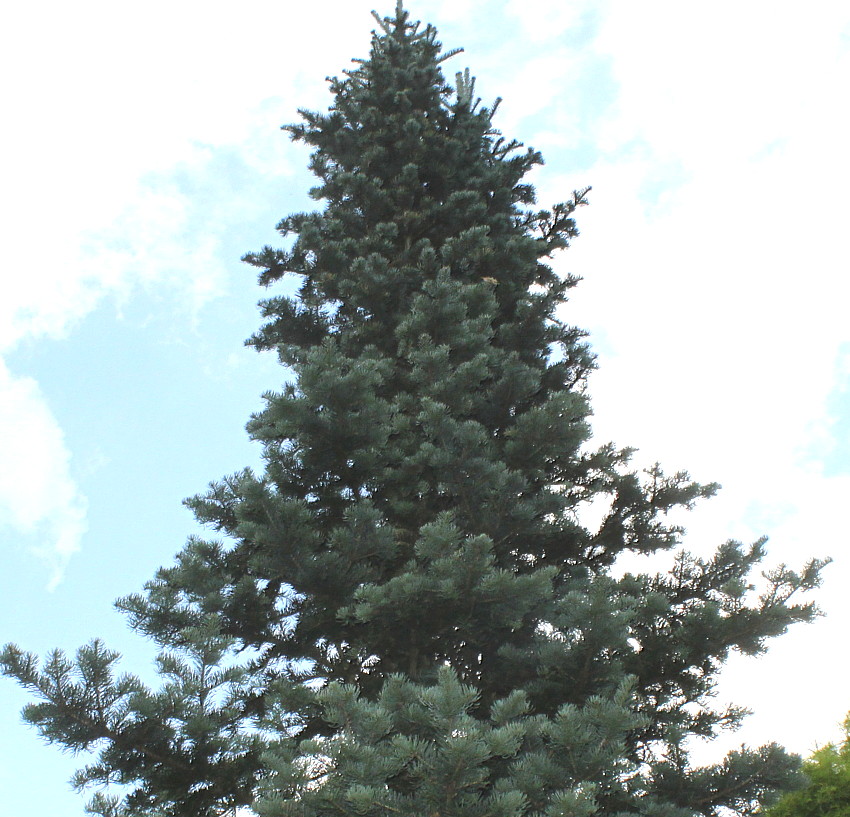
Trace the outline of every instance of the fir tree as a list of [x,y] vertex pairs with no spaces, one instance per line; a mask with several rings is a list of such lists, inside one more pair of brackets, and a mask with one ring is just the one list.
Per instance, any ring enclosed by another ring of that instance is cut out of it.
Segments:
[[[736,726],[743,712],[712,709],[710,696],[717,671],[732,650],[757,655],[770,637],[814,616],[814,608],[791,597],[817,584],[820,563],[769,572],[764,593],[755,596],[749,576],[764,554],[763,545],[723,544],[709,560],[673,552],[683,532],[665,516],[715,492],[682,474],[630,471],[628,450],[591,446],[586,382],[594,363],[581,331],[561,321],[562,308],[576,279],[558,277],[546,263],[577,235],[574,217],[588,190],[548,210],[538,210],[526,175],[542,158],[494,129],[496,107],[482,107],[467,71],[446,83],[435,29],[413,24],[399,2],[395,15],[379,20],[369,58],[330,83],[335,102],[327,114],[304,111],[289,135],[311,146],[319,211],[288,216],[278,225],[287,247],[248,255],[266,287],[291,274],[302,282],[297,297],[272,296],[261,303],[265,324],[249,342],[259,350],[275,350],[292,378],[250,422],[248,433],[264,447],[265,472],[229,476],[187,504],[223,539],[195,539],[139,594],[119,601],[135,629],[162,646],[160,691],[114,672],[116,657],[96,641],[71,660],[57,652],[44,663],[10,645],[3,655],[4,670],[41,696],[24,714],[50,741],[99,754],[76,778],[77,785],[119,784],[117,795],[98,792],[89,809],[104,816],[213,817],[248,808],[262,815],[439,815],[443,817],[559,817],[748,814],[794,775],[798,762],[775,745],[733,753],[716,767],[692,768],[686,740]],[[611,569],[621,555],[672,551],[668,573],[619,576]],[[609,509],[597,529],[582,524],[583,509],[604,499]]]

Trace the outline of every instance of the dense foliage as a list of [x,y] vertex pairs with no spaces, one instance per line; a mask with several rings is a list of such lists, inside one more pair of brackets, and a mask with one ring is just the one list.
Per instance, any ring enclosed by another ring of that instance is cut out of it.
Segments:
[[816,751],[803,765],[803,771],[809,783],[803,788],[785,795],[778,803],[767,811],[768,817],[850,817],[850,714],[844,721],[845,739],[840,745],[830,744]]
[[[451,87],[440,72],[445,58],[433,28],[412,24],[400,4],[373,37],[370,57],[331,83],[334,105],[324,114],[305,111],[288,133],[311,147],[320,211],[290,215],[279,226],[285,246],[246,256],[268,287],[290,274],[301,280],[297,298],[276,294],[261,303],[265,324],[249,343],[276,352],[290,377],[249,423],[249,434],[264,447],[265,472],[231,475],[188,504],[222,539],[194,539],[140,594],[118,602],[136,630],[160,644],[161,689],[115,672],[116,656],[94,641],[72,660],[57,652],[44,663],[10,645],[3,654],[4,670],[39,695],[25,715],[50,741],[99,755],[77,778],[78,785],[120,784],[115,795],[98,792],[90,808],[95,814],[212,817],[247,807],[263,815],[432,815],[468,817],[647,815],[674,817],[753,812],[760,801],[793,777],[798,763],[776,746],[736,752],[714,767],[692,768],[686,741],[736,726],[743,712],[711,708],[714,675],[733,649],[754,655],[792,623],[811,619],[814,608],[791,597],[817,584],[819,564],[769,572],[759,595],[748,577],[763,555],[763,545],[728,542],[707,559],[676,552],[681,532],[665,515],[715,492],[681,474],[631,471],[628,450],[591,446],[586,383],[594,362],[579,331],[561,319],[573,278],[558,278],[547,261],[576,235],[574,211],[585,203],[586,189],[548,210],[537,209],[526,176],[542,157],[499,134],[466,72]],[[619,556],[671,551],[669,572],[620,575]],[[589,505],[607,508],[599,525],[583,524]]]

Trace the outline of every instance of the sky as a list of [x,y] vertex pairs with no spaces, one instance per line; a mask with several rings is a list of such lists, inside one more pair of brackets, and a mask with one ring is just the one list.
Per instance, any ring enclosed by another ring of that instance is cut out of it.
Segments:
[[[573,189],[592,184],[591,205],[579,212],[581,235],[555,268],[582,276],[564,318],[588,329],[600,365],[591,382],[595,439],[637,447],[637,466],[654,463],[724,485],[720,494],[687,515],[685,547],[704,556],[729,537],[747,542],[769,534],[768,563],[801,566],[811,557],[833,557],[816,598],[825,615],[811,625],[795,627],[759,658],[733,657],[721,678],[717,696],[754,710],[741,732],[697,752],[709,758],[725,748],[776,740],[803,755],[834,738],[849,705],[845,638],[850,616],[850,551],[845,517],[850,485],[850,253],[848,249],[850,6],[842,0],[689,3],[668,0],[410,0],[411,14],[437,25],[444,46],[466,48],[445,69],[471,69],[484,102],[503,97],[496,123],[504,133],[542,150],[547,164],[533,173],[541,205],[567,199]],[[0,153],[0,284],[0,638],[42,654],[55,647],[71,651],[97,635],[125,655],[124,668],[144,675],[153,654],[111,607],[115,598],[135,591],[199,529],[181,502],[218,478],[261,460],[242,429],[266,390],[278,388],[286,375],[274,361],[242,346],[259,324],[255,303],[263,294],[240,255],[276,241],[274,226],[286,213],[310,208],[307,153],[278,130],[302,108],[323,109],[330,101],[325,80],[368,52],[372,2],[329,0],[321,4],[155,0],[133,6],[92,0],[14,5],[6,14],[0,45],[6,118]],[[80,817],[84,802],[65,782],[84,759],[62,755],[19,721],[26,695],[8,680],[0,685],[0,793],[9,813]]]

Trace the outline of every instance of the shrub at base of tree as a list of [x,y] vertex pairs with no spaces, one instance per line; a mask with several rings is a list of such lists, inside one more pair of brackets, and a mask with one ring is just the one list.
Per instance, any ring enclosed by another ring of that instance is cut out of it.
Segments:
[[803,772],[808,780],[808,785],[804,788],[786,795],[773,807],[767,810],[767,817],[850,817],[850,714],[844,721],[845,740],[839,745],[830,744],[816,751],[803,765]]

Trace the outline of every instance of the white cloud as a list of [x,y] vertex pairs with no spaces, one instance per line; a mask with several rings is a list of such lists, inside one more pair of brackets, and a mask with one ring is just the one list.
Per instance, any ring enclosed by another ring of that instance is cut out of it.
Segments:
[[[422,20],[423,24],[430,23],[438,26],[457,23],[463,25],[467,25],[481,19],[482,15],[487,13],[488,0],[470,0],[460,3],[455,0],[434,0],[430,3],[405,4],[413,20]],[[376,9],[381,13],[387,16],[391,15],[390,3],[386,3]]]
[[525,0],[508,0],[505,7],[514,24],[521,28],[524,43],[546,44],[550,48],[552,42],[572,32],[580,26],[584,17],[600,8],[601,3],[582,0],[566,3],[559,0],[537,0],[532,4]]
[[[0,517],[4,527],[23,533],[50,571],[50,586],[56,586],[71,555],[79,549],[86,526],[86,503],[69,467],[72,457],[54,413],[33,379],[11,375],[1,357],[24,339],[63,338],[107,296],[122,304],[140,288],[157,286],[174,297],[190,320],[210,298],[220,294],[224,278],[224,263],[217,236],[209,232],[188,233],[187,222],[190,201],[176,189],[139,182],[129,191],[111,190],[115,209],[112,219],[98,220],[97,208],[73,210],[73,187],[56,193],[58,202],[65,196],[72,217],[48,230],[33,212],[9,207],[5,220],[17,242],[4,253],[3,297],[0,301],[0,400],[2,406],[0,466],[0,505],[7,510]],[[112,190],[103,178],[103,189]]]
[[[364,53],[368,42],[368,11],[341,4],[318,42],[291,33],[307,31],[315,9],[257,2],[243,4],[237,15],[229,4],[156,2],[135,9],[97,0],[86,0],[73,8],[60,3],[15,6],[6,17],[7,30],[15,32],[0,55],[0,70],[18,80],[9,86],[6,107],[16,115],[6,123],[0,167],[4,182],[0,203],[5,235],[2,263],[3,296],[0,300],[0,356],[27,338],[63,338],[108,296],[124,302],[142,287],[156,286],[192,312],[222,291],[226,261],[219,246],[224,226],[218,213],[199,226],[197,212],[208,203],[175,185],[172,170],[179,166],[199,179],[209,175],[214,148],[241,143],[241,159],[256,168],[266,166],[273,155],[279,174],[287,162],[277,124],[293,117],[295,106],[325,103],[325,75],[349,66],[337,55]],[[51,409],[33,379],[11,376],[0,358],[5,445],[0,448],[0,503],[4,525],[39,540],[38,553],[50,563],[54,584],[85,531],[85,501],[71,474],[71,454]]]
[[0,450],[3,462],[0,471],[0,522],[7,524],[29,537],[35,536],[51,544],[38,546],[36,552],[50,570],[50,588],[59,582],[68,560],[78,549],[86,528],[86,501],[75,486],[61,429],[47,407],[35,381],[30,378],[12,376],[0,360]]
[[[841,356],[850,340],[845,308],[850,299],[850,254],[847,249],[850,123],[841,104],[850,77],[849,14],[845,4],[820,4],[803,14],[789,4],[717,4],[703,8],[674,3],[614,4],[593,47],[606,56],[619,89],[592,138],[598,152],[594,165],[581,173],[594,188],[591,207],[580,213],[581,238],[559,264],[586,277],[568,314],[592,330],[602,366],[592,382],[597,437],[640,446],[639,462],[663,461],[671,470],[687,466],[698,479],[721,481],[725,490],[690,517],[688,546],[702,551],[730,537],[748,540],[770,533],[769,561],[800,565],[812,556],[835,556],[818,597],[827,617],[778,641],[766,658],[734,660],[721,685],[720,696],[755,708],[756,714],[732,742],[778,740],[803,753],[828,738],[850,704],[838,681],[847,671],[835,646],[850,615],[848,545],[843,516],[850,474],[827,474],[822,459],[832,449],[835,407],[829,401],[846,379]],[[557,173],[544,177],[543,200],[556,199],[577,182]]]

